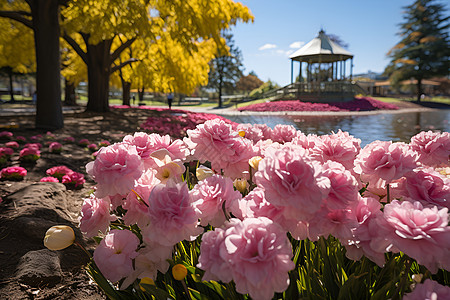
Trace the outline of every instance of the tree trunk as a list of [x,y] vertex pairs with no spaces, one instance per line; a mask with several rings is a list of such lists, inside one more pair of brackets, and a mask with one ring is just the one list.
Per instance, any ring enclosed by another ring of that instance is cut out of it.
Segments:
[[124,80],[122,80],[122,95],[123,103],[121,104],[125,105],[130,106],[130,96],[131,86],[131,82],[127,82]]
[[8,74],[9,78],[9,84],[10,100],[11,102],[15,102],[14,96],[13,85],[13,71],[11,67],[7,67]]
[[420,78],[421,79],[417,79],[417,102],[420,102],[421,101],[422,91],[422,79]]
[[[86,43],[87,47],[88,87],[88,101],[86,110],[96,112],[105,112],[109,111],[109,103],[108,99],[109,95],[109,80],[111,68],[110,52],[112,40],[107,40],[95,45]],[[85,38],[86,42],[89,38]]]
[[65,105],[70,106],[75,106],[77,105],[76,102],[75,85],[74,84],[69,82],[66,80],[65,81]]
[[221,74],[219,77],[219,85],[218,89],[219,95],[218,107],[221,108],[222,108],[222,90],[223,82]]
[[63,119],[61,97],[60,70],[60,47],[59,4],[59,0],[32,0],[30,4],[32,15],[36,55],[36,86],[37,92],[36,117],[35,124],[36,128],[51,130],[62,128],[64,126]]

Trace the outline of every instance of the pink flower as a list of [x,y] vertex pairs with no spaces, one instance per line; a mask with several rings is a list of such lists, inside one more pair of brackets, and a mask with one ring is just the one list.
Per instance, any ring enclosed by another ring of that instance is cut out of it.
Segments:
[[116,194],[125,195],[129,193],[134,186],[135,182],[142,174],[142,170],[141,159],[137,152],[136,147],[125,143],[117,143],[110,146],[101,148],[98,153],[95,161],[89,162],[86,166],[86,171],[97,183],[96,196],[101,198],[108,195],[112,196]]
[[106,140],[103,140],[97,144],[99,145],[97,146],[101,147],[105,147],[111,145],[111,144],[110,142]]
[[63,176],[75,172],[69,168],[65,166],[56,166],[46,170],[46,174],[52,176],[56,178],[60,181],[62,181]]
[[87,147],[89,151],[94,152],[98,150],[98,146],[96,144],[92,143],[93,144],[89,144]]
[[176,184],[169,182],[167,185],[159,184],[154,187],[148,199],[149,207],[149,226],[143,228],[142,232],[145,242],[156,242],[165,246],[171,246],[183,240],[194,240],[203,230],[198,227],[198,215],[190,199],[188,187],[185,182]]
[[294,268],[294,263],[289,259],[293,256],[291,246],[285,232],[279,225],[267,218],[249,218],[242,221],[232,218],[224,229],[219,228],[204,234],[202,240],[207,242],[201,245],[201,253],[197,267],[205,270],[205,278],[217,278],[223,281],[230,281],[230,274],[236,285],[236,291],[243,294],[248,294],[254,299],[272,299],[274,292],[283,292],[289,285],[289,279],[288,272]]
[[386,248],[390,245],[390,241],[386,239],[387,232],[383,227],[379,226],[378,220],[384,220],[384,218],[379,201],[373,198],[361,198],[353,207],[351,211],[355,217],[358,224],[353,231],[353,237],[348,242],[343,245],[346,247],[346,255],[349,259],[358,260],[364,255],[381,267],[383,267],[385,263],[385,256]]
[[449,298],[450,292],[450,287],[441,285],[437,282],[430,279],[425,279],[424,283],[420,283],[416,285],[413,291],[404,295],[403,300],[444,300]]
[[92,193],[89,198],[85,198],[83,204],[81,211],[81,215],[79,220],[80,224],[80,231],[88,237],[92,237],[97,236],[99,231],[106,233],[109,228],[110,222],[115,220],[117,218],[109,214],[111,205],[109,197],[103,198],[96,198]]
[[158,134],[147,134],[143,132],[136,132],[133,136],[129,135],[125,136],[122,142],[135,146],[139,155],[144,163],[146,168],[154,166],[154,162],[151,156],[153,152],[158,151],[156,150],[166,149],[171,159],[174,160],[178,159],[183,160],[185,159],[189,152],[185,144],[180,140],[176,140],[172,142],[169,135],[161,136]]
[[22,167],[17,167],[19,166],[15,167],[9,167],[3,168],[0,172],[0,178],[4,180],[22,180],[27,174],[27,170]]
[[8,140],[12,138],[13,137],[13,133],[8,131],[1,131],[0,134],[0,139],[8,139]]
[[320,208],[326,196],[327,196],[330,183],[329,179],[321,175],[321,166],[316,162],[310,161],[306,155],[306,150],[298,146],[292,145],[285,145],[279,149],[270,148],[266,150],[266,157],[259,164],[259,170],[255,174],[255,178],[257,185],[265,190],[265,194],[267,201],[279,208],[284,208],[285,216],[300,221],[305,221],[312,217]]
[[193,206],[200,211],[201,224],[205,227],[208,223],[214,227],[218,227],[222,225],[226,219],[223,210],[223,205],[225,205],[225,210],[229,213],[232,206],[236,207],[238,204],[238,200],[242,198],[240,192],[234,190],[233,181],[229,178],[218,175],[214,175],[201,181],[190,191],[190,195],[193,202]]
[[36,162],[40,157],[40,151],[36,148],[25,148],[21,150],[19,154],[19,158],[21,161],[28,162]]
[[352,170],[354,166],[354,161],[361,149],[360,144],[361,140],[349,135],[347,132],[343,132],[339,129],[338,133],[334,133],[330,135],[325,135],[315,140],[314,146],[311,150],[311,156],[315,159],[319,161],[324,163],[331,160],[343,164],[347,170]]
[[67,174],[62,177],[62,183],[71,188],[81,188],[85,182],[84,175],[80,173],[76,172],[72,172],[72,173]]
[[23,136],[16,136],[16,141],[18,141],[20,143],[24,143],[26,140],[27,139]]
[[19,147],[19,146],[18,142],[14,141],[10,141],[12,142],[8,142],[4,145],[8,148],[14,149],[18,149]]
[[292,139],[297,136],[297,131],[292,125],[288,125],[278,124],[273,128],[272,135],[271,139],[275,142],[283,143],[292,141]]
[[135,186],[131,192],[127,195],[122,205],[123,208],[127,210],[127,211],[123,218],[125,224],[130,225],[137,224],[141,227],[143,227],[149,223],[149,204],[148,199],[153,188],[160,181],[156,179],[153,170],[148,170],[138,180]]
[[57,142],[52,142],[49,146],[49,151],[52,153],[60,153],[62,149],[62,144],[61,144]]
[[78,141],[78,145],[84,147],[88,146],[89,144],[89,140],[87,139],[82,139]]
[[426,168],[424,169],[416,169],[412,172],[408,173],[402,181],[393,189],[393,193],[408,198],[413,201],[417,201],[421,202],[423,206],[432,206],[436,205],[440,208],[446,207],[450,210],[450,179],[443,175],[435,171],[431,168]]
[[58,182],[60,181],[56,178],[51,176],[47,176],[49,177],[44,177],[40,179],[40,182]]
[[228,156],[222,156],[221,168],[218,168],[218,166],[212,164],[212,167],[216,169],[223,169],[224,175],[233,179],[240,178],[249,179],[248,169],[249,171],[249,159],[253,157],[258,154],[255,147],[253,147],[252,142],[245,138],[241,138],[236,140],[230,148],[229,147],[230,152]]
[[441,132],[443,133],[429,131],[427,132],[423,131],[416,135],[411,138],[411,148],[419,153],[419,160],[422,164],[430,166],[434,166],[442,164],[442,163],[447,164],[449,163],[450,149],[450,132]]
[[352,174],[341,164],[337,162],[331,161],[327,161],[323,166],[323,175],[327,177],[330,181],[330,188],[328,196],[326,199],[326,206],[330,209],[342,209],[349,206],[350,204],[358,201],[359,193],[359,189],[358,184],[356,180]]
[[71,143],[75,142],[75,138],[70,136],[68,137],[66,137],[62,140],[65,142]]
[[393,143],[389,141],[375,141],[365,146],[356,158],[354,170],[356,173],[361,175],[361,180],[364,182],[369,182],[369,188],[383,188],[392,181],[400,178],[408,172],[413,170],[417,165],[417,154],[407,145],[403,143]]
[[93,257],[96,264],[104,276],[111,281],[115,282],[131,274],[133,270],[132,261],[138,254],[136,251],[139,244],[139,239],[131,231],[114,229],[109,232],[109,234],[104,237],[97,248],[95,249]]
[[424,208],[420,202],[416,202],[412,203],[408,201],[400,202],[395,200],[384,207],[384,214],[386,222],[384,226],[389,230],[389,236],[394,246],[426,267],[433,273],[437,272],[438,268],[443,268],[450,271],[450,226],[448,226],[448,208],[439,209],[436,207],[428,208]]
[[235,130],[239,132],[242,131],[244,132],[244,137],[247,139],[251,140],[256,143],[260,140],[264,139],[264,133],[262,129],[251,124],[237,124]]
[[207,120],[204,124],[198,125],[195,130],[188,130],[189,139],[185,139],[185,141],[191,150],[194,157],[203,162],[206,161],[210,161],[213,169],[221,170],[228,165],[227,157],[234,155],[235,151],[231,148],[236,142],[236,140],[241,138],[236,131],[232,131],[232,126],[219,119]]
[[28,143],[24,145],[24,148],[36,148],[34,149],[40,150],[42,148],[42,144],[40,143]]
[[0,159],[4,158],[4,162],[6,162],[14,152],[14,150],[10,148],[6,147],[0,147]]

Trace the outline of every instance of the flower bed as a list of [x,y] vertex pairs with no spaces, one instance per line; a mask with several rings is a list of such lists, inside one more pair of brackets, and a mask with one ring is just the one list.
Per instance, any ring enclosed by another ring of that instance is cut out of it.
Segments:
[[277,101],[254,104],[239,108],[240,111],[335,111],[333,112],[342,111],[360,111],[383,110],[394,110],[399,108],[392,104],[383,102],[369,97],[363,97],[361,98],[355,98],[355,100],[347,102],[318,103],[303,102],[299,100]]
[[[234,126],[220,119],[212,119],[187,131],[187,138],[173,140],[168,136],[140,132],[127,136],[120,142],[100,149],[95,160],[86,166],[87,173],[97,182],[95,192],[84,201],[80,221],[81,232],[100,241],[90,265],[90,274],[110,298],[118,299],[126,297],[143,298],[153,296],[163,299],[195,298],[224,299],[277,299],[321,298],[336,299],[400,298],[411,292],[419,294],[427,292],[448,293],[450,262],[450,232],[448,210],[450,206],[449,133],[423,132],[413,137],[409,144],[376,141],[361,149],[359,140],[342,131],[324,136],[306,135],[286,125],[278,125],[273,131],[262,125]],[[69,246],[74,240],[51,235],[51,230],[45,238],[48,245]]]

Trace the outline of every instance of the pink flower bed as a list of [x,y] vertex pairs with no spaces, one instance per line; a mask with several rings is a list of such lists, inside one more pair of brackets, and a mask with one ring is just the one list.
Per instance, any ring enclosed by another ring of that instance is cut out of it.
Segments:
[[[213,114],[202,113],[198,113],[182,110],[172,109],[172,110],[156,107],[141,106],[140,109],[149,109],[158,113],[153,117],[149,117],[140,127],[144,130],[162,135],[169,135],[175,138],[181,138],[186,136],[187,130],[194,129],[197,125],[202,124],[207,120],[220,119],[229,124],[237,124],[227,119]],[[118,109],[129,108],[128,106],[112,106],[112,108]]]
[[352,101],[346,102],[322,103],[317,103],[303,102],[300,100],[278,101],[254,104],[239,108],[238,111],[336,111],[360,111],[383,110],[395,110],[399,108],[392,104],[383,102],[369,97],[365,97],[361,98],[356,98]]
[[3,180],[21,180],[26,176],[27,172],[27,170],[22,167],[9,167],[2,169],[0,172],[0,178]]

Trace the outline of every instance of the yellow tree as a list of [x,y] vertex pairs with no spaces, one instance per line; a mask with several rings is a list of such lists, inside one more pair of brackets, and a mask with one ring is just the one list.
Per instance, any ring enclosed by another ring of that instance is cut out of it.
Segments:
[[63,127],[63,120],[61,100],[60,73],[60,49],[59,38],[60,34],[59,17],[59,11],[60,5],[63,5],[69,0],[0,0],[0,17],[7,18],[19,22],[33,30],[35,44],[36,66],[37,103],[36,118],[36,127],[46,129],[55,129]]
[[[61,74],[65,80],[65,105],[76,105],[75,92],[75,88],[83,81],[87,81],[87,67],[81,58],[63,38],[61,44],[61,53],[62,67]],[[74,39],[78,40],[78,42],[82,41],[81,36],[74,36]]]
[[9,86],[11,101],[14,101],[13,88],[12,84],[13,80],[13,73],[25,73],[34,72],[36,67],[35,61],[34,42],[32,31],[24,25],[18,22],[5,18],[0,18],[0,28],[3,28],[0,32],[0,69],[8,73],[9,79]]
[[[97,1],[85,0],[71,1],[62,12],[65,32],[64,38],[80,56],[87,65],[88,75],[88,93],[89,97],[87,110],[101,112],[109,110],[108,100],[109,78],[112,73],[136,61],[136,58],[131,58],[121,62],[117,61],[123,51],[127,49],[139,38],[149,39],[151,41],[157,41],[164,32],[168,32],[171,38],[190,51],[195,51],[199,42],[212,39],[216,44],[224,44],[219,32],[240,20],[247,22],[253,18],[248,9],[240,3],[236,3],[230,0],[194,0],[190,1],[178,0],[171,1],[151,0],[147,1],[129,0],[101,0]],[[86,47],[86,52],[72,37],[72,33],[80,33]],[[118,47],[114,47],[114,39],[121,36],[122,42]]]

